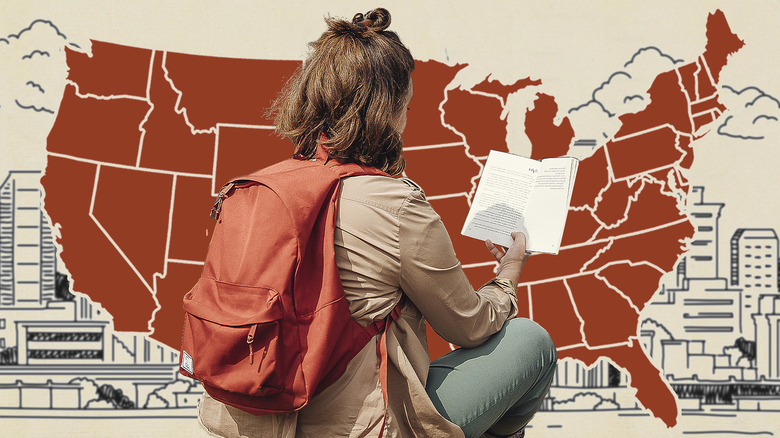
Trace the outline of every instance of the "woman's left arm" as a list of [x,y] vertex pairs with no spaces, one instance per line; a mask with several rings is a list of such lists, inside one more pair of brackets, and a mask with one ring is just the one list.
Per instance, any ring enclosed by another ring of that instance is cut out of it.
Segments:
[[505,321],[515,316],[518,310],[513,281],[508,279],[492,279],[475,292],[455,254],[449,235],[440,218],[432,208],[421,192],[415,190],[407,199],[399,212],[400,283],[404,292],[421,311],[433,329],[447,341],[468,348],[478,346],[502,327]]

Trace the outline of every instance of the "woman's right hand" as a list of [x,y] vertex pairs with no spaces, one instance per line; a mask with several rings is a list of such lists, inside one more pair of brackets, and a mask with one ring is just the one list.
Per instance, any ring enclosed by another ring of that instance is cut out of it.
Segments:
[[521,232],[514,232],[510,234],[514,242],[506,249],[495,244],[489,239],[485,241],[487,248],[499,263],[498,271],[495,277],[511,279],[514,285],[518,284],[522,269],[530,254],[526,250],[526,236]]

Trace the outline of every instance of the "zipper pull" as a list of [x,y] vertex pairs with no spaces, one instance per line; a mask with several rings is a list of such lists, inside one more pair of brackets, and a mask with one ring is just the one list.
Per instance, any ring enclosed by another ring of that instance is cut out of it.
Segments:
[[217,220],[219,216],[222,206],[223,201],[226,196],[228,191],[234,186],[233,181],[224,185],[221,189],[217,196],[217,199],[213,207],[212,206],[210,217],[213,219]]
[[249,333],[247,337],[247,343],[249,346],[249,354],[250,364],[253,364],[253,349],[252,344],[254,340],[254,337],[257,326],[257,324],[254,324],[250,329]]

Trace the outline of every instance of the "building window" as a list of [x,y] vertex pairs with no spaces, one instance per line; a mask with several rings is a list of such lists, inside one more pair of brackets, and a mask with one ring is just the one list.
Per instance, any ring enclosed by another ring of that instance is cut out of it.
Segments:
[[745,284],[745,287],[748,288],[752,287],[753,286],[749,284]]
[[760,245],[756,245],[755,248],[758,249],[762,248],[762,246]]
[[5,329],[6,327],[6,322],[5,318],[0,318],[0,329]]
[[5,338],[0,338],[0,349],[6,349]]

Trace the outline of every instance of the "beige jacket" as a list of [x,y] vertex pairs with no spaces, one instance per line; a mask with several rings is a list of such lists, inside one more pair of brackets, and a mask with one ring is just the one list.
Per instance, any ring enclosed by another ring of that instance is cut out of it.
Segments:
[[[447,231],[418,186],[409,180],[375,176],[357,176],[343,179],[335,234],[336,259],[352,316],[364,325],[387,316],[404,294],[409,298],[403,308],[400,319],[390,329],[387,337],[388,355],[388,387],[389,407],[384,437],[463,437],[462,430],[439,414],[424,391],[429,365],[425,321],[448,342],[467,347],[477,346],[500,328],[506,320],[515,316],[517,309],[514,285],[507,279],[492,280],[475,292],[456,257]],[[344,375],[323,391],[312,398],[307,406],[294,414],[255,416],[223,404],[204,394],[199,407],[199,420],[207,430],[219,436],[292,438],[315,437],[378,437],[385,409],[379,376],[379,359],[376,353],[377,336],[350,362]]]

